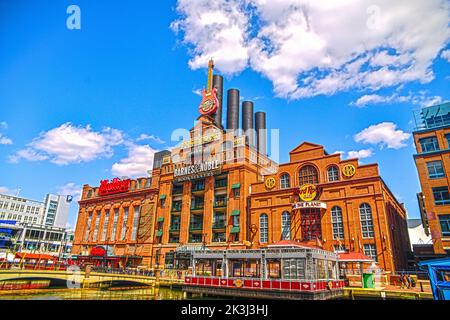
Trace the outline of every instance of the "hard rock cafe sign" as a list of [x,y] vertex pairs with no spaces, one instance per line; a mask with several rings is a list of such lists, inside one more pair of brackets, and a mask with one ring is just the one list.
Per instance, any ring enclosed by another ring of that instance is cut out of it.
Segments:
[[120,193],[129,191],[130,187],[131,181],[130,179],[122,180],[118,178],[114,178],[111,182],[108,180],[102,180],[100,184],[99,191],[99,195],[106,195]]
[[301,200],[307,202],[309,202],[315,199],[317,195],[317,189],[315,185],[311,184],[303,184],[299,189],[298,194]]
[[199,108],[199,112],[203,115],[210,115],[216,112],[218,108],[219,104],[217,97],[217,89],[212,87],[212,82],[214,63],[212,59],[208,63],[208,73],[207,88],[202,90],[202,99]]

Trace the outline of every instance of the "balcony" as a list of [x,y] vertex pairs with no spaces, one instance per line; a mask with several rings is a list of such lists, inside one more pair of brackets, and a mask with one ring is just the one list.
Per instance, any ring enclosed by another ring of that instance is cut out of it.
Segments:
[[216,180],[215,183],[214,187],[217,189],[224,188],[228,187],[227,186],[227,179],[219,179],[221,180]]
[[198,231],[203,229],[203,224],[201,223],[191,223],[189,227],[189,230],[192,231]]

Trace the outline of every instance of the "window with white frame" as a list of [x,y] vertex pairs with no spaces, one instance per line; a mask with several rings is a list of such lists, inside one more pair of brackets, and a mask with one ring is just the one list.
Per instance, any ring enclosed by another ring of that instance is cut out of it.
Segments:
[[290,240],[291,238],[291,217],[290,213],[285,211],[286,212],[283,212],[281,217],[282,221],[281,220],[282,232],[282,240]]
[[327,172],[328,174],[328,181],[330,182],[339,181],[339,168],[338,170],[337,166],[333,166],[329,167]]
[[260,242],[263,243],[267,243],[268,241],[268,218],[267,214],[262,214],[260,217]]
[[374,244],[364,244],[363,249],[364,247],[364,254],[369,257],[376,261],[378,261],[377,254],[376,245]]
[[332,229],[333,239],[344,239],[344,228],[342,210],[339,206],[334,206],[331,210]]
[[372,215],[370,204],[364,203],[360,205],[360,217],[362,233],[363,238],[370,238],[374,237],[374,229]]
[[290,188],[290,175],[286,173],[285,173],[281,175],[280,180],[280,185],[281,189]]

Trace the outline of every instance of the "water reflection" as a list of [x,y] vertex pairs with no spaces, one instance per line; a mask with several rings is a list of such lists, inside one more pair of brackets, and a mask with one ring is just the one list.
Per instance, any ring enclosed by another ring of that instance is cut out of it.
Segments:
[[160,288],[147,288],[143,289],[119,290],[78,289],[44,290],[29,292],[22,291],[18,292],[4,293],[0,294],[0,300],[180,300],[184,299],[182,291],[178,289]]

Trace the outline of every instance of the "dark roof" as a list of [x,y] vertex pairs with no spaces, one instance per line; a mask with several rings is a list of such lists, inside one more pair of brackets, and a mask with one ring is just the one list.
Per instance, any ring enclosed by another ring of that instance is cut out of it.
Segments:
[[415,228],[421,225],[422,225],[422,220],[420,219],[408,219],[407,222],[408,228]]

